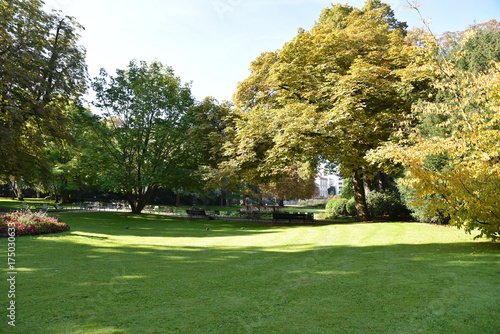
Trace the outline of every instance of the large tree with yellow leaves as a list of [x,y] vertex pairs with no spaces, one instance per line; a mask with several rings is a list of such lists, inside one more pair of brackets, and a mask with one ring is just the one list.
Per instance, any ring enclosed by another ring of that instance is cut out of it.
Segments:
[[324,9],[318,21],[310,31],[299,30],[298,35],[277,51],[264,53],[252,63],[250,76],[239,85],[235,98],[235,104],[240,114],[240,119],[236,124],[235,143],[227,147],[227,154],[232,158],[230,164],[251,179],[279,177],[285,169],[298,161],[309,162],[311,166],[323,159],[339,164],[344,177],[352,177],[357,211],[360,218],[366,220],[369,216],[366,204],[363,180],[378,171],[378,167],[369,164],[365,158],[366,153],[387,140],[411,110],[412,98],[429,87],[429,74],[422,70],[425,50],[414,45],[406,39],[406,25],[396,20],[389,6],[377,0],[368,0],[362,9],[338,4]]

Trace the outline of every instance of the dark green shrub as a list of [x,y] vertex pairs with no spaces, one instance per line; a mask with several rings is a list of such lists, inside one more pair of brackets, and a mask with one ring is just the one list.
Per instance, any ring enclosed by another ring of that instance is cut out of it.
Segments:
[[402,202],[400,198],[399,193],[391,191],[384,192],[380,192],[372,191],[367,194],[366,199],[367,204],[371,217],[388,216],[391,218],[395,218],[399,216],[407,215],[409,212],[405,205]]
[[343,216],[347,214],[346,207],[347,200],[343,198],[333,198],[328,201],[325,210],[328,217],[334,217]]
[[357,211],[355,205],[355,201],[354,197],[352,197],[347,201],[346,206],[347,215],[351,216],[355,216],[357,215]]
[[430,205],[426,205],[425,203],[429,203],[433,200],[432,196],[427,196],[424,200],[420,200],[421,204],[416,204],[415,201],[417,199],[415,195],[415,190],[411,187],[402,184],[398,184],[398,189],[401,196],[402,203],[408,208],[412,217],[416,220],[420,222],[426,223],[441,224],[448,224],[449,217],[437,211],[430,209]]

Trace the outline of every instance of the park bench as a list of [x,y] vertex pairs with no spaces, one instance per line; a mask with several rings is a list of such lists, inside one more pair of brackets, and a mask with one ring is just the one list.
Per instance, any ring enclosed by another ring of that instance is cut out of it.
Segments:
[[205,210],[193,209],[189,209],[185,212],[191,217],[205,217],[209,218],[208,217],[206,213]]
[[305,213],[273,213],[273,218],[276,223],[279,220],[287,220],[291,223],[292,220],[301,220],[304,222],[308,219],[308,215]]

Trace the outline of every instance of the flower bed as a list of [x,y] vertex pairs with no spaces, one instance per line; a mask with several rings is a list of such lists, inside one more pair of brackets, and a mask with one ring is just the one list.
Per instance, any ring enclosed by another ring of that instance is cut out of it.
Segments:
[[59,217],[54,216],[54,217],[49,216],[45,213],[39,212],[21,211],[23,212],[16,212],[0,216],[0,237],[9,237],[9,228],[15,228],[15,236],[32,235],[36,235],[69,231],[70,230],[70,226],[62,222]]

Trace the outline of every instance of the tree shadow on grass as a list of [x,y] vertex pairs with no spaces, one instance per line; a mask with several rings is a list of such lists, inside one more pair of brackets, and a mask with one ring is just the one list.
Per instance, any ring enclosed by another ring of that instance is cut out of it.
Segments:
[[[499,307],[500,244],[481,242],[403,244],[364,246],[295,244],[228,247],[218,244],[191,245],[147,244],[106,244],[107,240],[97,240],[93,243],[76,243],[67,238],[38,238],[20,242],[18,261],[25,270],[19,272],[17,289],[18,327],[28,332],[35,329],[39,332],[107,332],[126,333],[151,332],[309,333],[340,332],[386,333],[497,333],[500,328],[497,322]],[[173,233],[195,234],[198,224]]]

